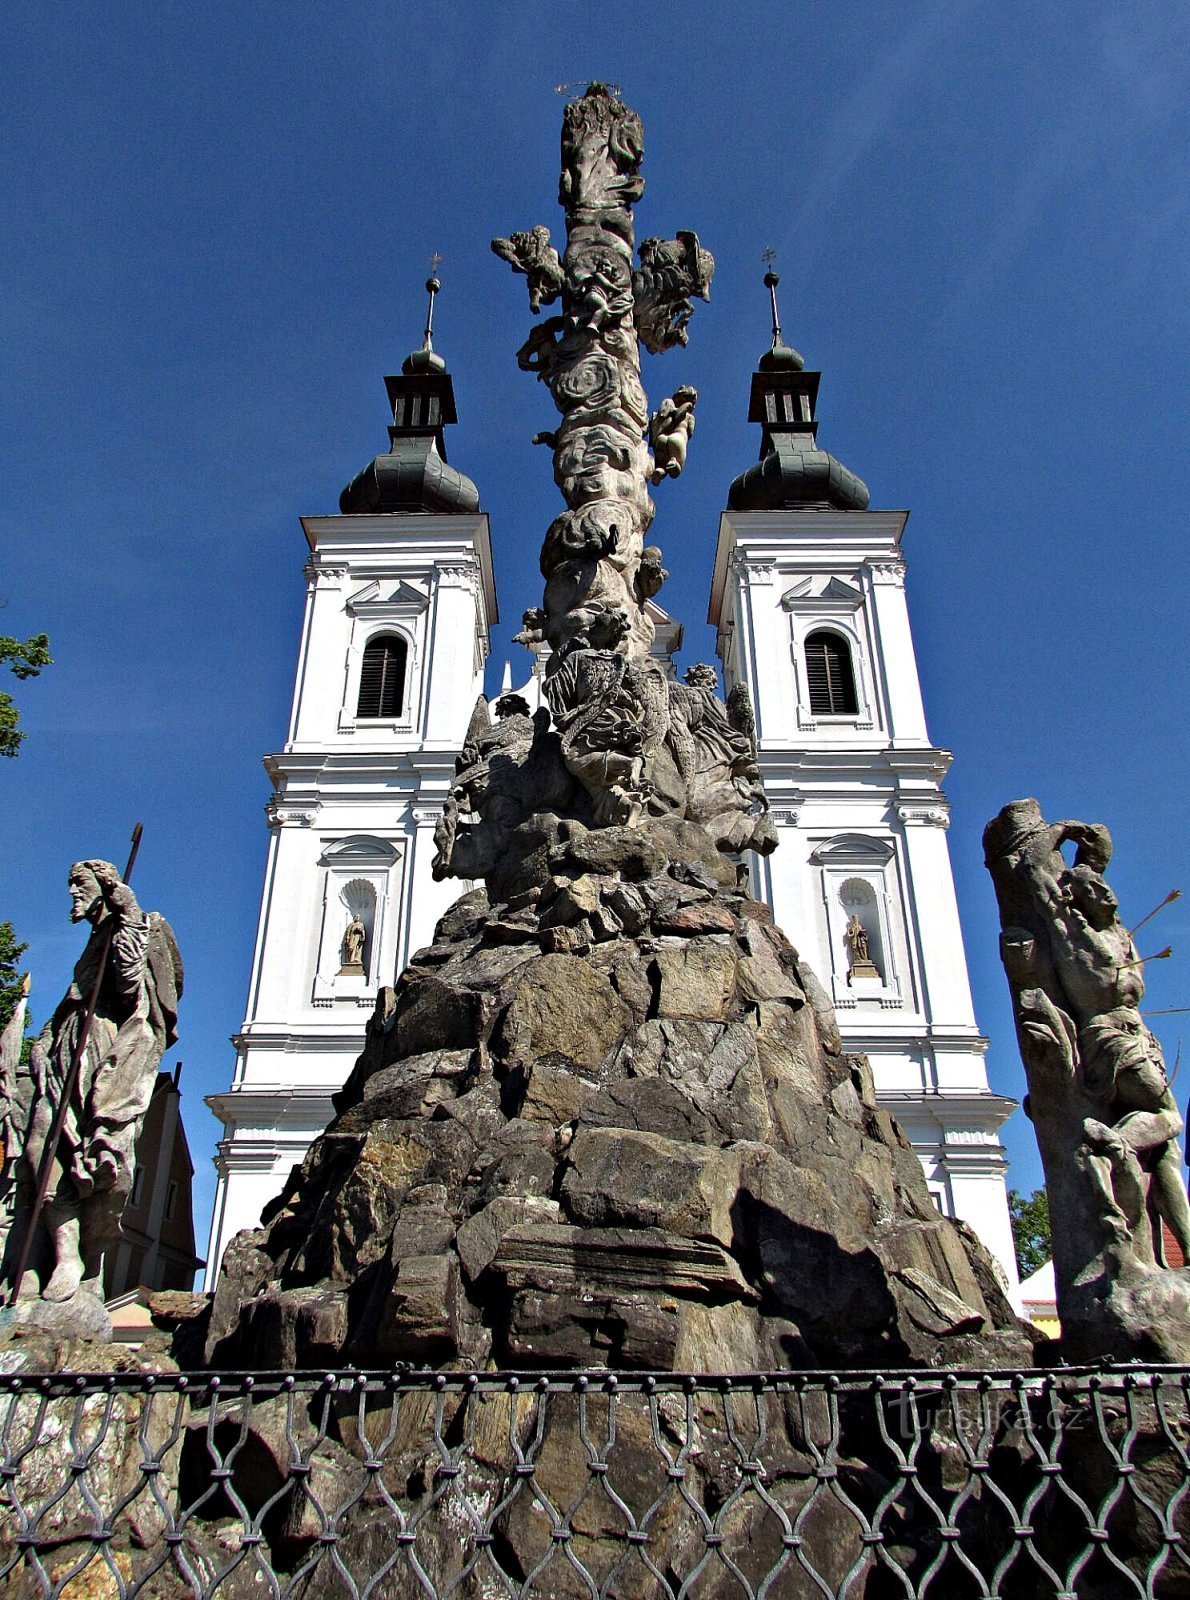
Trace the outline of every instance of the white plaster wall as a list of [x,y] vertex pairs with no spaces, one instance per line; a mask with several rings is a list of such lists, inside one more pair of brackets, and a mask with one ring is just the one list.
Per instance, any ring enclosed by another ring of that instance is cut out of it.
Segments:
[[[877,1092],[906,1128],[941,1207],[969,1222],[995,1255],[1014,1294],[1016,1277],[1004,1182],[1006,1162],[997,1132],[1013,1105],[988,1087],[985,1041],[974,1016],[946,837],[948,807],[940,786],[951,758],[929,742],[907,608],[901,543],[906,513],[810,511],[726,513],[721,523],[711,601],[727,688],[742,680],[750,691],[756,716],[759,759],[781,846],[753,869],[754,884],[834,998],[845,1047],[871,1059]],[[844,635],[851,646],[859,709],[855,717],[816,718],[810,710],[802,653],[805,637],[822,626]],[[872,885],[879,904],[886,969],[883,983],[851,984],[838,889],[850,874]]]
[[[359,1051],[379,987],[392,984],[413,951],[430,941],[436,921],[467,886],[432,880],[433,832],[453,777],[453,762],[482,689],[489,627],[497,615],[486,517],[418,515],[311,518],[302,521],[311,553],[306,569],[308,589],[288,739],[282,750],[264,760],[274,789],[267,807],[269,841],[257,941],[232,1085],[207,1101],[224,1125],[206,1283],[212,1285],[227,1241],[241,1228],[251,1228],[331,1114],[330,1095],[344,1082]],[[400,633],[408,643],[405,695],[400,715],[387,719],[356,718],[359,670],[367,639],[379,632]],[[378,910],[367,978],[339,974],[335,953],[348,919],[338,891],[356,876],[373,886]]]

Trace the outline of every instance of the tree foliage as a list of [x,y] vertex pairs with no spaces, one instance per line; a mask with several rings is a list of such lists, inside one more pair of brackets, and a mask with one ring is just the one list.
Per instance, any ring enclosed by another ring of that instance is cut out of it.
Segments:
[[27,943],[18,942],[11,922],[4,920],[0,922],[0,1032],[8,1022],[15,1010],[22,993],[23,975],[18,966],[20,958],[27,948]]
[[[22,995],[25,974],[19,969],[20,958],[29,946],[17,939],[11,922],[3,919],[0,923],[0,1033],[7,1025],[15,1011]],[[21,1062],[27,1061],[33,1038],[28,1031],[31,1025],[30,1018],[27,1013],[24,1020],[24,1034],[21,1051]]]
[[1018,1270],[1023,1280],[1033,1274],[1052,1254],[1051,1233],[1047,1194],[1043,1187],[1027,1198],[1014,1189],[1009,1191],[1008,1200]]
[[[44,666],[53,663],[49,651],[49,640],[47,634],[36,634],[23,641],[7,636],[0,636],[0,665],[7,665],[16,677],[23,680],[38,675]],[[10,694],[0,689],[0,755],[11,757],[17,754],[24,735],[19,729],[19,713]]]

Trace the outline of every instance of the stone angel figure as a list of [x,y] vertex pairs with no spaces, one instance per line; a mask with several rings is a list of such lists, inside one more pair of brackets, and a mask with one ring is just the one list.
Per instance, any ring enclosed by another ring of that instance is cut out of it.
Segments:
[[550,231],[545,225],[538,225],[526,231],[515,231],[507,238],[496,238],[491,241],[492,251],[510,264],[515,272],[526,276],[531,310],[535,316],[543,304],[550,304],[557,300],[564,283],[564,275],[558,251],[550,244]]

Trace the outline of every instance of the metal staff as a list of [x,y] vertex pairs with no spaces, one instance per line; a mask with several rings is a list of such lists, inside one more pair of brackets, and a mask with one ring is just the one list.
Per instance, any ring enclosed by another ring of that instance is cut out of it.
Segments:
[[[61,1097],[43,1152],[32,1209],[18,1259],[9,1300],[9,1306],[15,1306],[30,1259],[47,1195],[53,1167],[70,1107],[70,1102],[77,1084],[115,932],[115,923],[112,919],[99,955],[98,964]],[[144,825],[138,822],[132,832],[130,853],[122,881],[127,885],[138,851]]]

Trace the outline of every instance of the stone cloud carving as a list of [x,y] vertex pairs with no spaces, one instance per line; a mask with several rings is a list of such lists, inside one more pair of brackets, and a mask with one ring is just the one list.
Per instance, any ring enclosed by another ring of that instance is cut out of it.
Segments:
[[[1104,875],[1113,849],[1107,828],[1072,820],[1047,825],[1034,799],[1008,804],[984,831],[985,858],[996,889],[1002,926],[1001,954],[1013,999],[1019,1044],[1029,1084],[1027,1107],[1037,1133],[1049,1196],[1058,1305],[1064,1345],[1077,1360],[1104,1355],[1183,1362],[1190,1359],[1190,1271],[1164,1267],[1161,1222],[1190,1258],[1190,1217],[1178,1141],[1183,1125],[1168,1084],[1161,1048],[1137,1010],[1144,992],[1143,967]],[[1073,862],[1066,861],[1060,846],[1075,845]]]

